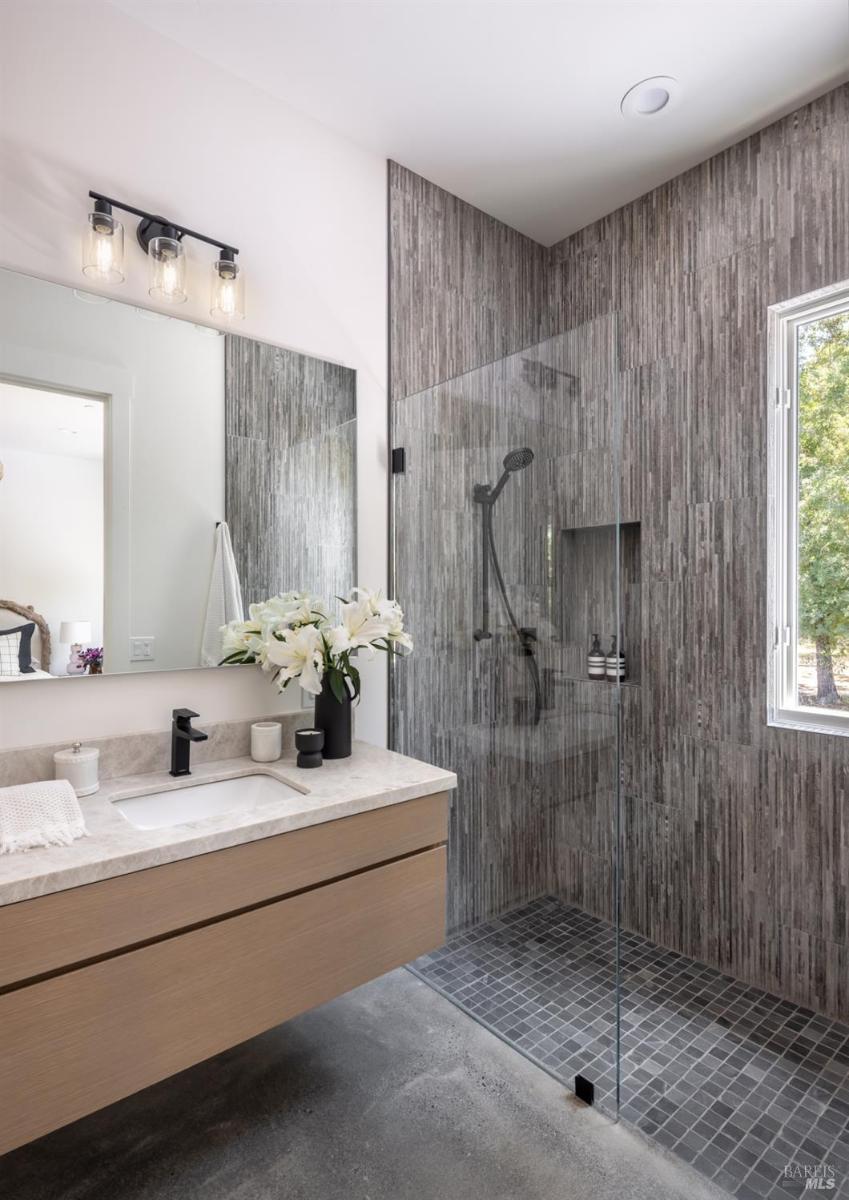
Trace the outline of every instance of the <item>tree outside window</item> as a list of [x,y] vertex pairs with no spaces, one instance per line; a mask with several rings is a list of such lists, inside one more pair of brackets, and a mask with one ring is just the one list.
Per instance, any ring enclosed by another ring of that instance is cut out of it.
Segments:
[[845,311],[798,327],[798,611],[799,633],[797,675],[800,704],[849,709],[849,312]]

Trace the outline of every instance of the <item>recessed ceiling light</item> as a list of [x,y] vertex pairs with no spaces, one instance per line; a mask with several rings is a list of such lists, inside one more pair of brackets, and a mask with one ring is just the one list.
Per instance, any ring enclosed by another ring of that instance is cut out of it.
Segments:
[[623,115],[629,117],[644,117],[653,116],[666,111],[673,107],[679,93],[678,81],[668,76],[655,76],[642,80],[630,88],[622,99],[620,107]]

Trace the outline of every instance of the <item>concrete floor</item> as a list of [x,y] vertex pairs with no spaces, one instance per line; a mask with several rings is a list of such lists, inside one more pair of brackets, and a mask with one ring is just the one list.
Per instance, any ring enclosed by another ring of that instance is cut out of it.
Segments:
[[402,969],[177,1076],[0,1159],[0,1196],[15,1200],[414,1200],[710,1200],[724,1195],[629,1131],[574,1101],[559,1084]]

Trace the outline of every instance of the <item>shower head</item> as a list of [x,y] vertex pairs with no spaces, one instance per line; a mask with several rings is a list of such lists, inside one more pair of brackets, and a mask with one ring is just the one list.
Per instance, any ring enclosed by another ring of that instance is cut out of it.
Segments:
[[492,489],[484,486],[475,495],[475,499],[479,502],[492,504],[497,500],[509,478],[509,474],[522,470],[531,464],[534,459],[534,452],[528,447],[510,450],[503,460],[503,472],[500,478]]
[[503,467],[508,472],[514,472],[523,469],[531,464],[534,459],[534,452],[529,448],[525,447],[508,452],[503,461]]

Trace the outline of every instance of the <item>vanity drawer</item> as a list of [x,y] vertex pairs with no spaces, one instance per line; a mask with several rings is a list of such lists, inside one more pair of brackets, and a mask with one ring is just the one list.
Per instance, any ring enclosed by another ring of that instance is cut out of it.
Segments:
[[131,873],[0,908],[0,988],[73,966],[234,912],[447,841],[447,794],[440,793]]
[[446,851],[440,846],[178,936],[0,995],[0,1154],[188,1067],[435,948],[444,940]]

